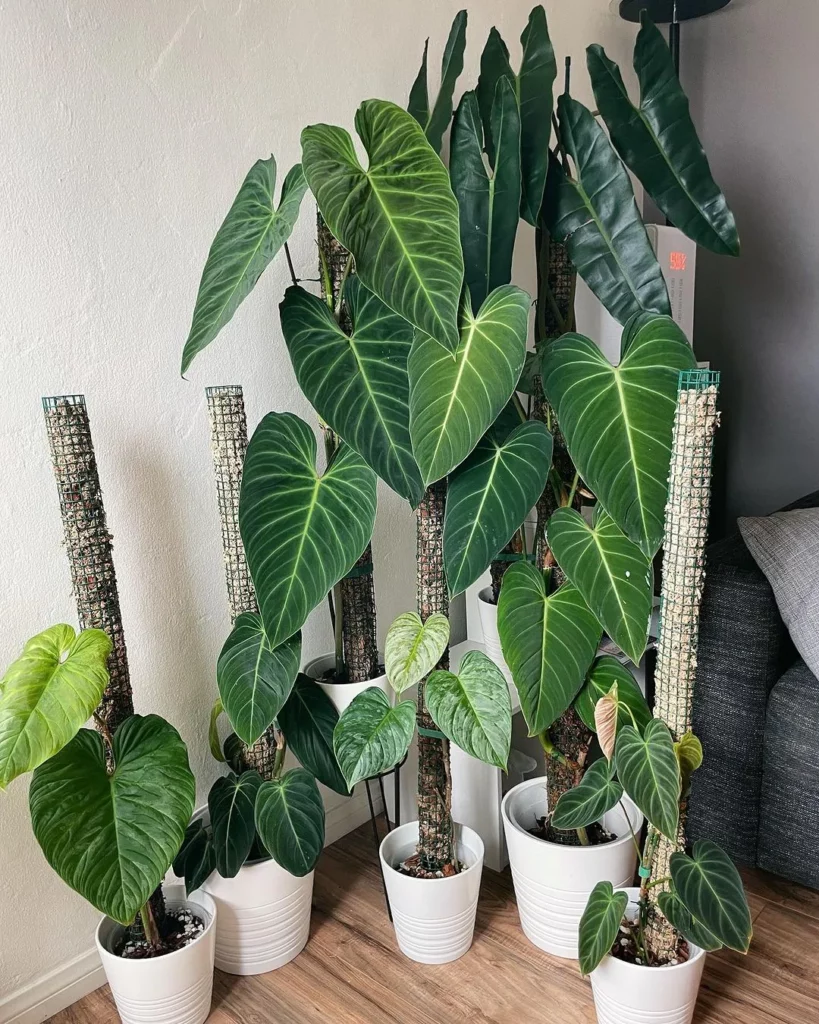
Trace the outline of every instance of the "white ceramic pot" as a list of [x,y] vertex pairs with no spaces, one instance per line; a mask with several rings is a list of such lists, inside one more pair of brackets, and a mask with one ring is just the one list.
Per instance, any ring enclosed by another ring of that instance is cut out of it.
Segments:
[[479,834],[466,826],[455,824],[457,857],[466,868],[457,875],[439,879],[419,879],[400,873],[396,867],[415,853],[418,840],[418,821],[397,826],[382,841],[379,852],[398,945],[407,957],[419,963],[440,964],[451,962],[466,954],[472,943],[483,862],[484,846]]
[[391,701],[392,691],[385,673],[371,680],[355,683],[330,683],[321,681],[321,676],[335,665],[335,654],[330,654],[318,657],[309,662],[305,668],[305,674],[316,680],[321,689],[325,692],[341,715],[356,696],[370,687],[376,687],[382,690]]
[[97,949],[123,1024],[203,1024],[210,1012],[212,992],[217,909],[209,896],[199,889],[185,899],[184,886],[166,884],[163,888],[168,909],[188,909],[205,920],[205,930],[192,944],[164,956],[144,960],[126,959],[114,955],[111,950],[124,931],[121,925],[105,916],[98,926],[95,935]]
[[[690,943],[690,958],[684,963],[659,967],[649,967],[631,964],[608,955],[590,975],[592,985],[598,1024],[691,1024],[697,999],[705,961],[705,951]],[[635,919],[639,892],[637,888],[627,887],[630,902],[627,914]]]
[[481,590],[478,595],[478,607],[480,620],[483,633],[483,642],[487,656],[503,671],[508,683],[512,684],[512,677],[511,672],[503,656],[497,625],[497,605],[492,602],[492,590],[490,586]]
[[[556,956],[571,959],[578,958],[578,926],[589,895],[598,882],[608,880],[617,888],[630,885],[634,878],[637,856],[625,814],[618,805],[601,818],[603,826],[618,836],[614,842],[588,847],[571,847],[547,842],[530,834],[538,819],[547,813],[546,779],[540,777],[525,781],[508,791],[501,804],[502,818],[522,930],[535,946]],[[635,833],[639,832],[644,817],[625,795],[622,803],[627,809]]]

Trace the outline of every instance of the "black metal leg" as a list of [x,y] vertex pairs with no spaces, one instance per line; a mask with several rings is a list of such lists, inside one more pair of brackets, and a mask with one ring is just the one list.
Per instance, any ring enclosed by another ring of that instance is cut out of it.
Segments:
[[391,831],[391,825],[386,800],[383,779],[383,775],[378,775],[378,781],[381,798],[385,816],[385,823],[387,834]]
[[382,878],[382,885],[389,918],[392,922],[392,913],[386,888],[386,884],[379,854],[380,842],[374,806],[369,784],[370,780],[368,778],[365,783],[375,844],[376,853]]
[[400,804],[400,765],[397,765],[394,771],[394,827],[398,827],[401,823]]

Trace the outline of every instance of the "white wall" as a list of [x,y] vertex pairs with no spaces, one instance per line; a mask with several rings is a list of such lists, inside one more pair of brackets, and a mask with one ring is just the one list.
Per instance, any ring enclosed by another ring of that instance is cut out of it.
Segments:
[[[40,396],[82,392],[87,398],[115,555],[137,710],[166,715],[183,732],[203,796],[215,773],[206,745],[207,712],[215,695],[214,662],[228,626],[204,397],[206,384],[243,383],[251,426],[270,408],[312,416],[298,393],[274,313],[286,283],[284,262],[274,265],[232,323],[182,382],[177,370],[203,261],[213,235],[251,162],[273,151],[283,172],[299,158],[299,129],[319,119],[351,126],[356,103],[372,94],[403,101],[418,65],[425,34],[431,34],[434,68],[460,0],[314,0],[306,5],[277,0],[8,0],[0,5],[0,110],[4,155],[0,171],[0,467],[0,550],[4,552],[0,612],[0,666],[8,665],[26,638],[55,621],[76,622],[41,409]],[[89,948],[97,914],[50,872],[29,830],[26,780],[18,780],[0,800],[0,1000]],[[409,509],[383,490],[374,544],[381,627],[414,602],[414,530]],[[622,57],[633,31],[611,15],[602,0],[554,0],[549,11],[558,49],[580,60],[585,42],[614,40],[613,55]],[[468,68],[473,79],[483,41],[493,20],[513,47],[529,13],[529,0],[476,0],[470,11]],[[311,209],[306,209],[292,242],[298,272],[310,277],[315,261]],[[330,646],[328,623],[321,608],[305,628],[305,658]],[[576,77],[579,95],[587,95],[582,63]],[[528,254],[522,284],[532,283]]]

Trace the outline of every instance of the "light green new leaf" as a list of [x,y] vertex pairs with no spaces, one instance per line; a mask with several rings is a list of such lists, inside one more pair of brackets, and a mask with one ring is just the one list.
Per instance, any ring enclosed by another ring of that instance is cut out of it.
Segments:
[[587,670],[593,659],[601,636],[601,628],[575,588],[567,583],[554,593],[548,594],[548,577],[526,562],[512,564],[504,576],[498,606],[498,628],[504,657],[512,673],[530,735],[537,735],[552,725],[569,706],[581,687]]
[[672,854],[670,861],[671,876],[676,893],[684,906],[697,921],[724,945],[743,953],[747,952],[752,935],[752,922],[742,882],[736,867],[726,853],[710,840],[701,840],[694,843],[691,857],[681,852]]
[[558,801],[551,818],[551,823],[556,829],[567,830],[583,828],[597,821],[608,811],[616,805],[623,795],[623,787],[612,777],[612,767],[606,759],[602,758],[593,763],[585,772],[581,781],[577,786],[563,794]]
[[303,168],[320,210],[334,236],[354,255],[357,275],[387,305],[452,353],[458,345],[457,317],[463,276],[463,260],[459,242],[457,201],[452,193],[447,172],[414,117],[394,104],[380,100],[366,100],[359,109],[354,122],[369,157],[368,169],[362,168],[348,132],[330,125],[313,125],[302,130]]
[[221,697],[218,697],[213,704],[210,715],[208,736],[210,752],[214,759],[222,763],[226,760],[222,750],[218,729],[218,723],[219,719],[224,712],[224,708],[222,702]]
[[430,144],[436,153],[440,152],[442,139],[452,117],[454,91],[457,80],[463,69],[463,62],[466,40],[467,12],[463,10],[456,14],[452,24],[442,60],[440,89],[431,113],[429,107],[427,75],[428,38],[425,43],[421,67],[411,90],[408,111],[421,125]]
[[321,418],[395,491],[417,506],[424,490],[411,448],[409,429],[409,390],[407,362],[414,335],[413,326],[386,306],[354,276],[345,282],[344,298],[353,328],[349,336],[344,332],[324,301],[297,286],[289,287],[280,306],[281,325],[300,387]]
[[255,822],[255,804],[257,795],[263,780],[256,770],[248,770],[238,776],[232,773],[215,781],[207,798],[216,868],[221,876],[227,878],[235,877],[245,862],[253,845],[256,833]]
[[333,732],[339,719],[338,713],[333,703],[316,681],[300,673],[289,697],[279,714],[278,721],[290,748],[301,764],[319,781],[341,795],[348,795],[348,789],[337,763],[333,749]]
[[187,827],[182,845],[173,862],[173,871],[179,877],[184,878],[187,895],[200,887],[216,868],[216,861],[210,834],[201,819],[197,819]]
[[666,892],[661,892],[658,896],[658,903],[661,911],[674,928],[682,934],[684,938],[708,952],[722,949],[723,943],[715,936],[697,919],[690,912],[681,901],[678,894],[673,890]]
[[558,509],[548,523],[548,542],[561,568],[581,593],[586,603],[618,646],[637,664],[644,653],[650,622],[653,599],[653,574],[651,561],[645,556],[638,546],[628,539],[602,507],[597,505],[592,527],[576,510],[567,507]]
[[470,651],[462,659],[457,675],[447,671],[432,672],[425,685],[424,694],[429,712],[438,728],[450,740],[471,756],[506,771],[511,741],[512,718],[511,703],[507,683],[502,671],[481,651]]
[[589,730],[596,731],[594,710],[599,700],[611,691],[613,685],[617,683],[618,728],[628,724],[635,724],[640,732],[652,719],[652,713],[639,687],[631,673],[612,655],[603,655],[595,660],[573,705]]
[[297,767],[286,772],[277,780],[264,782],[259,789],[256,800],[256,829],[265,848],[279,865],[297,877],[303,877],[313,870],[323,847],[325,835],[325,814],[323,802],[315,778],[303,768]]
[[714,180],[704,151],[690,115],[688,100],[680,84],[669,48],[660,30],[648,20],[644,20],[636,41],[633,64],[640,83],[640,104],[637,108],[630,99],[618,67],[598,44],[587,49],[587,65],[598,108],[608,128],[613,144],[628,167],[638,178],[657,205],[675,225],[700,245],[720,254],[738,256],[740,247],[735,221],[723,194]]
[[623,726],[618,733],[615,760],[618,777],[626,792],[654,827],[672,841],[676,843],[681,789],[680,773],[671,735],[665,723],[658,719],[651,719],[642,735],[630,725]]
[[586,976],[593,971],[610,951],[618,935],[619,927],[625,913],[628,903],[627,893],[621,890],[615,892],[610,881],[600,881],[595,887],[590,896],[579,925],[579,958],[581,973]]
[[113,644],[102,630],[88,629],[77,635],[71,627],[63,624],[50,627],[27,641],[22,653],[7,670],[0,684],[0,790],[5,789],[14,778],[37,767],[71,741],[99,704],[108,681],[107,660]]
[[448,486],[443,538],[444,563],[450,596],[458,595],[478,579],[519,527],[544,490],[551,464],[553,441],[544,425],[536,420],[520,424],[501,444],[488,433],[468,459],[452,474]]
[[572,459],[580,475],[621,530],[651,559],[662,541],[673,424],[679,371],[696,368],[695,359],[682,331],[671,318],[645,314],[631,322],[623,333],[628,345],[618,366],[611,365],[594,342],[578,334],[567,334],[548,346],[543,356],[543,386],[555,411]]
[[231,318],[240,304],[252,290],[262,273],[290,236],[298,216],[300,205],[308,186],[300,165],[295,165],[285,178],[278,208],[274,205],[276,161],[272,156],[267,160],[259,160],[251,168],[213,242],[204,269],[195,305],[191,327],[183,352],[181,373],[185,373],[198,353],[208,345]]
[[429,338],[418,337],[411,350],[408,365],[410,385],[410,432],[415,457],[426,485],[445,477],[468,456],[512,396],[524,362],[530,300],[528,294],[508,284],[491,292],[475,317],[465,303],[462,307],[460,342],[453,360]]
[[703,763],[703,750],[701,740],[689,729],[680,739],[674,743],[674,748],[680,768],[682,794],[686,795],[689,789],[691,777],[694,771],[698,769]]
[[385,643],[385,671],[391,686],[398,695],[423,679],[441,659],[449,643],[450,625],[447,617],[439,613],[431,614],[424,623],[416,612],[406,612],[396,617],[388,631]]
[[348,445],[341,445],[322,477],[316,471],[316,437],[309,426],[293,414],[269,413],[260,423],[250,441],[243,469],[239,514],[240,530],[270,649],[276,648],[300,629],[308,615],[338,581],[350,571],[371,538],[376,510],[376,475]]
[[543,198],[548,166],[548,155],[553,105],[553,87],[558,72],[543,5],[536,5],[530,13],[527,25],[521,36],[522,60],[517,80],[517,90],[520,107],[522,185],[521,216],[532,225],[536,225]]
[[402,701],[393,708],[384,692],[376,687],[371,687],[356,696],[341,716],[334,732],[334,749],[338,763],[350,789],[358,782],[390,770],[403,759],[408,749],[415,728],[415,704],[412,700]]
[[224,709],[236,734],[248,745],[254,744],[274,720],[287,699],[295,681],[301,658],[301,634],[297,633],[274,648],[270,646],[260,615],[253,613],[242,613],[235,620],[232,631],[222,649],[217,664],[217,682]]
[[93,730],[81,730],[67,746],[35,770],[29,795],[32,829],[50,865],[65,882],[103,913],[122,924],[130,924],[164,877],[181,846],[194,805],[196,784],[189,766],[186,746],[176,730],[160,717],[132,715],[119,728],[113,737],[114,772],[108,775],[102,738]]

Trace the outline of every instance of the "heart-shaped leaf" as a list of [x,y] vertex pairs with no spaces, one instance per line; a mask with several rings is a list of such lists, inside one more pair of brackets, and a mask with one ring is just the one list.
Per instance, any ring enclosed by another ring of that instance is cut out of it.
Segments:
[[462,307],[460,340],[454,360],[429,338],[418,337],[412,348],[408,364],[410,384],[410,431],[414,453],[426,485],[447,475],[467,457],[512,396],[524,362],[530,299],[524,291],[510,285],[496,289],[488,297],[475,317],[465,303]]
[[424,489],[412,452],[409,431],[409,390],[407,362],[414,335],[413,326],[386,306],[354,276],[344,285],[344,298],[353,328],[349,336],[344,332],[324,301],[297,286],[288,288],[280,307],[281,325],[300,387],[323,420],[347,442],[391,488],[417,506]]
[[55,625],[28,640],[22,653],[11,665],[0,682],[0,790],[4,789],[14,778],[33,769],[63,748],[76,735],[99,703],[108,681],[107,660],[113,644],[102,630],[88,629],[77,635],[69,625]]
[[325,835],[325,814],[323,802],[315,780],[307,770],[298,766],[284,773],[279,779],[262,783],[256,798],[256,829],[266,849],[279,865],[297,877],[303,877],[313,870],[323,847]]
[[180,849],[194,805],[195,781],[189,766],[186,746],[175,729],[158,716],[131,716],[125,720],[113,737],[114,772],[109,776],[102,739],[95,731],[82,729],[68,745],[34,771],[29,796],[33,831],[50,865],[60,877],[95,907],[121,924],[129,924],[157,887]]
[[302,130],[303,169],[321,212],[334,236],[354,255],[357,274],[364,284],[396,312],[452,353],[458,345],[457,315],[463,276],[463,263],[458,230],[458,208],[446,170],[415,119],[393,103],[375,99],[365,101],[356,113],[355,126],[370,160],[367,169],[362,168],[348,131],[321,123]]
[[599,759],[586,770],[580,783],[563,794],[559,799],[551,818],[551,823],[556,829],[567,830],[583,828],[597,821],[623,797],[623,787],[611,777],[612,767],[606,759]]
[[188,825],[182,845],[173,862],[173,873],[185,880],[186,893],[189,894],[199,888],[216,868],[216,860],[210,835],[200,818]]
[[470,456],[453,474],[448,484],[443,539],[444,562],[450,596],[458,595],[477,580],[519,527],[544,490],[552,459],[552,438],[544,425],[536,420],[520,424],[503,442],[496,441],[489,432]]
[[642,735],[630,725],[623,726],[618,733],[615,760],[618,777],[626,792],[653,826],[674,843],[677,838],[681,786],[680,773],[671,735],[665,723],[658,719],[651,719]]
[[640,689],[630,672],[617,659],[610,655],[603,655],[595,660],[575,701],[574,706],[587,728],[595,731],[595,720],[594,711],[597,701],[611,691],[613,685],[617,683],[618,729],[627,724],[635,725],[640,732],[652,719],[652,713]]
[[255,804],[258,791],[262,784],[261,776],[255,770],[247,770],[239,776],[232,773],[216,780],[209,793],[208,805],[216,867],[220,875],[227,878],[234,878],[247,859],[255,838]]
[[607,760],[611,761],[614,755],[617,734],[618,716],[618,700],[617,691],[618,685],[616,681],[612,684],[611,690],[597,701],[594,710],[595,731],[602,751]]
[[703,763],[703,750],[701,742],[690,729],[681,736],[680,740],[674,743],[674,748],[680,768],[682,789],[682,794],[686,795],[689,789],[691,777],[694,771],[698,769]]
[[416,612],[406,612],[396,617],[388,631],[385,643],[385,670],[391,686],[398,695],[419,682],[438,664],[449,643],[450,625],[447,617],[439,613],[431,614],[424,623]]
[[407,752],[415,727],[415,703],[410,700],[403,701],[393,707],[382,690],[376,687],[371,687],[356,696],[341,716],[334,732],[334,750],[339,765],[350,790],[358,782],[388,771],[401,761]]
[[590,896],[579,925],[579,958],[581,973],[588,976],[610,951],[617,937],[620,925],[628,904],[628,897],[626,892],[620,890],[615,892],[610,881],[600,881],[595,887]]
[[301,657],[301,634],[297,633],[276,647],[271,649],[260,615],[253,613],[241,613],[236,619],[231,633],[223,647],[217,663],[217,681],[224,709],[234,730],[243,742],[249,746],[256,742],[276,717],[287,699],[295,681]]
[[445,736],[468,754],[488,764],[506,770],[511,741],[512,716],[510,696],[505,678],[501,670],[481,651],[470,651],[463,657],[457,675],[447,671],[436,671],[430,675],[425,685],[424,696],[429,711],[437,726]]
[[254,287],[262,273],[284,244],[292,232],[307,185],[301,165],[294,166],[287,175],[283,184],[278,209],[274,205],[276,178],[276,162],[272,156],[253,164],[211,246],[200,283],[190,330],[183,352],[181,373],[185,373],[198,353],[212,341]]
[[442,59],[440,90],[431,112],[429,106],[427,72],[428,38],[425,44],[421,67],[412,88],[409,100],[408,111],[421,125],[430,144],[436,153],[440,152],[443,135],[449,125],[452,115],[453,94],[457,80],[463,69],[463,62],[466,40],[467,12],[463,10],[456,14],[452,24]]
[[675,890],[684,906],[697,921],[724,945],[743,953],[747,952],[752,935],[752,922],[742,882],[736,867],[726,853],[709,839],[695,842],[690,856],[680,852],[672,854],[670,861],[671,874]]
[[239,516],[241,534],[270,649],[276,648],[300,629],[313,608],[353,566],[371,538],[376,509],[376,475],[348,445],[341,445],[322,477],[316,471],[316,437],[308,425],[292,414],[269,413],[260,423],[250,441],[243,469]]
[[302,765],[322,783],[341,795],[348,795],[348,789],[337,763],[333,749],[333,732],[339,717],[335,706],[321,687],[314,680],[300,673],[289,697],[279,713],[278,721],[290,748]]
[[688,940],[706,951],[716,951],[723,947],[723,943],[717,938],[698,920],[692,915],[684,905],[676,892],[672,890],[667,892],[661,892],[658,896],[658,903],[661,911],[674,928],[678,931]]
[[504,576],[498,607],[498,627],[503,653],[515,682],[530,735],[537,735],[552,725],[569,706],[579,690],[596,651],[602,631],[577,590],[568,583],[552,594],[547,593],[549,577],[528,564],[522,562],[511,565]]
[[673,424],[679,371],[696,368],[695,359],[682,331],[671,318],[646,315],[633,320],[624,333],[625,351],[619,366],[612,366],[592,340],[576,334],[567,334],[548,346],[543,359],[543,384],[565,437],[570,455],[581,476],[622,531],[651,559],[662,541]]
[[594,523],[591,527],[576,510],[566,507],[557,509],[548,523],[549,544],[561,568],[581,593],[586,603],[610,636],[635,664],[639,663],[645,649],[653,601],[653,574],[651,562],[635,543],[629,540],[599,504],[595,511]]

